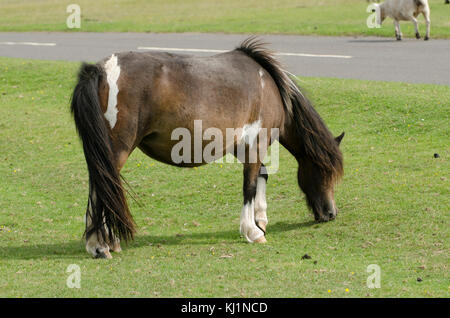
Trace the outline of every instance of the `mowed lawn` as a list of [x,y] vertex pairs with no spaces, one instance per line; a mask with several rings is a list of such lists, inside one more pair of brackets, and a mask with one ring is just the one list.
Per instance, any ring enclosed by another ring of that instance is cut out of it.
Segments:
[[[450,87],[335,79],[301,78],[301,83],[334,134],[347,132],[341,146],[345,159],[345,175],[335,194],[340,213],[334,222],[316,224],[296,183],[296,161],[282,148],[279,173],[269,176],[267,195],[269,207],[268,243],[264,245],[248,244],[239,235],[239,221],[242,199],[242,167],[238,164],[212,164],[196,169],[181,169],[165,165],[146,157],[139,151],[134,152],[122,172],[133,188],[139,203],[129,201],[139,229],[135,241],[123,246],[124,251],[110,260],[93,260],[85,251],[81,236],[84,229],[83,218],[87,201],[88,179],[83,153],[69,112],[69,101],[79,63],[35,61],[0,57],[0,297],[355,297],[449,297],[449,137]],[[71,263],[81,267],[81,289],[68,289],[66,269]],[[366,284],[370,263],[381,267],[381,289],[369,289]],[[312,259],[301,259],[307,253]]]
[[[33,31],[144,32],[202,32],[303,34],[326,35],[361,35],[394,36],[394,27],[391,19],[387,19],[381,29],[369,29],[365,23],[371,12],[366,11],[368,4],[365,0],[238,0],[154,0],[150,1],[144,0],[78,0],[82,16],[81,29],[67,29],[66,20],[69,15],[65,8],[74,1],[46,0],[33,1],[25,0],[2,0],[0,4],[0,31]],[[431,37],[450,38],[450,5],[445,5],[443,0],[429,0],[432,20]],[[411,22],[401,22],[402,30],[405,37],[414,37],[414,29]],[[424,35],[425,29],[424,18],[420,16],[420,30]]]

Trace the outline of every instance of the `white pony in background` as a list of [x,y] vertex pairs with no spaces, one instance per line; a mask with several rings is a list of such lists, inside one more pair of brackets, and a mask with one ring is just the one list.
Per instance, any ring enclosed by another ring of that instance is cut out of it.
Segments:
[[417,16],[423,14],[426,24],[426,34],[424,40],[428,40],[430,36],[430,9],[428,4],[428,0],[388,0],[380,4],[374,4],[377,8],[377,24],[381,25],[386,17],[390,17],[394,20],[396,39],[401,41],[402,37],[399,21],[411,21],[414,25],[416,38],[420,39]]

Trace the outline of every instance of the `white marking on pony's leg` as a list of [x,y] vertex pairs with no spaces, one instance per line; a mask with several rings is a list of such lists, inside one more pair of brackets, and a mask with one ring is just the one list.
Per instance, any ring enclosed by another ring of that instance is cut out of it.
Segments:
[[[103,256],[108,259],[112,258],[110,253],[110,249],[108,245],[101,242],[96,231],[86,238],[86,251],[94,257],[97,258],[100,256]],[[93,212],[92,209],[91,199],[89,199],[88,206],[88,210],[85,217],[86,227],[88,231],[91,226],[92,222],[92,218],[91,216]],[[95,191],[92,195],[92,199],[95,200],[96,196]]]
[[117,106],[117,96],[119,92],[117,81],[118,81],[120,74],[120,67],[118,64],[118,60],[117,56],[113,54],[109,60],[105,62],[104,68],[107,76],[107,80],[109,87],[108,103],[107,110],[104,115],[110,124],[111,129],[113,129],[117,121],[117,115],[118,111]]
[[429,8],[427,8],[423,11],[423,15],[425,19],[426,25],[426,35],[424,39],[424,40],[428,40],[430,36],[430,26],[431,22],[430,17],[430,13]]
[[258,120],[250,124],[248,124],[244,125],[242,132],[241,138],[241,142],[245,142],[247,144],[251,147],[253,146],[256,140],[261,128],[261,119],[258,119]]
[[417,39],[420,39],[420,35],[418,26],[418,22],[416,18],[412,16],[411,19],[410,17],[412,23],[413,23],[415,30],[415,34]]
[[105,245],[101,244],[99,239],[97,233],[93,232],[89,237],[86,242],[86,248],[87,252],[93,256],[95,258],[100,258],[99,256],[100,255],[105,255],[101,258],[106,258],[111,259],[112,257],[110,253],[110,249],[108,245]]
[[242,209],[240,221],[240,234],[244,236],[248,242],[252,243],[255,242],[261,243],[266,242],[263,231],[256,226],[254,216],[254,198],[252,201],[245,204]]
[[401,40],[402,38],[402,34],[400,29],[400,25],[398,20],[394,20],[395,29],[396,37],[397,40]]
[[268,220],[266,212],[267,211],[266,192],[266,179],[263,177],[259,176],[257,180],[257,187],[255,199],[255,221],[258,226],[264,231],[266,230],[266,227],[268,223]]

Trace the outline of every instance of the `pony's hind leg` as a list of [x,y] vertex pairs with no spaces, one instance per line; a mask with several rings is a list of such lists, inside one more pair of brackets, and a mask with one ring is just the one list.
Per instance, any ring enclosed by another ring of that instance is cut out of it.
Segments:
[[415,33],[416,39],[420,39],[420,35],[418,25],[418,19],[417,21],[416,17],[411,17],[411,20],[413,24],[415,29]]
[[257,191],[257,181],[259,174],[261,163],[244,163],[244,182],[243,189],[244,199],[244,203],[241,214],[240,223],[240,233],[245,237],[247,241],[251,243],[255,242],[258,243],[262,243],[266,242],[264,231],[257,226],[255,222],[255,199]]
[[[117,159],[117,168],[119,172],[119,174],[122,168],[125,164],[131,152],[127,150],[123,150],[116,155]],[[111,251],[114,252],[121,252],[122,250],[120,244],[120,239],[114,235],[112,236],[114,237],[113,241],[108,244]]]
[[85,223],[86,229],[85,233],[86,239],[86,249],[88,253],[95,256],[95,258],[112,258],[109,245],[103,241],[98,233],[92,229],[93,218],[94,214],[94,207],[93,207],[96,203],[96,192],[90,187],[90,193],[88,201],[88,205],[85,217]]
[[[86,225],[86,249],[91,255],[95,255],[96,258],[112,258],[110,252],[121,252],[120,239],[111,232],[112,240],[105,242],[96,231],[91,231],[92,225],[93,208],[93,204],[96,204],[96,194],[94,189],[90,189],[90,194],[88,202],[88,206],[85,219]],[[117,163],[117,167],[118,173],[124,165],[129,155],[129,151],[123,150],[115,154],[115,162]],[[105,225],[105,233],[110,234],[108,229]]]
[[263,164],[260,169],[259,174],[257,180],[257,184],[255,200],[255,220],[256,224],[262,231],[266,232],[266,227],[268,223],[268,220],[266,212],[267,211],[266,192],[266,186],[268,178],[266,167]]

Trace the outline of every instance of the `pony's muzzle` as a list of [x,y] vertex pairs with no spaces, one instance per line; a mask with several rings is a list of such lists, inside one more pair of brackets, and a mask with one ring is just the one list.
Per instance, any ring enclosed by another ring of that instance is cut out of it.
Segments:
[[338,213],[338,209],[333,205],[332,207],[326,206],[324,207],[322,211],[314,213],[315,217],[315,220],[318,222],[327,222],[335,219]]
[[338,211],[339,210],[335,209],[334,210],[329,212],[329,220],[334,220],[336,218]]
[[96,255],[94,257],[97,259],[111,259],[112,257],[110,253],[107,249],[103,248],[97,248],[96,251]]

